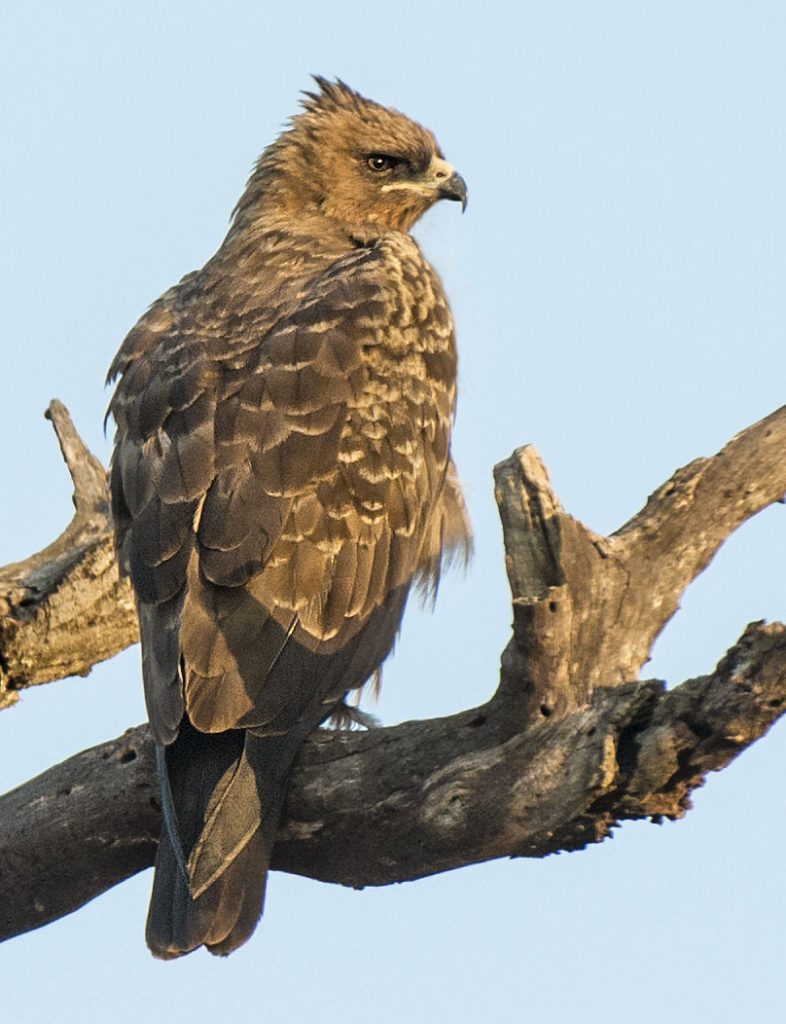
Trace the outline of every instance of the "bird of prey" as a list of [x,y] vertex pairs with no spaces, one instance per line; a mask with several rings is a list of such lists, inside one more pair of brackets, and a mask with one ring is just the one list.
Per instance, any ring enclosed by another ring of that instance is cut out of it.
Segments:
[[109,371],[109,381],[119,380],[109,408],[118,425],[110,477],[119,562],[133,583],[140,622],[145,697],[157,754],[164,815],[147,926],[147,942],[155,956],[172,959],[203,945],[225,956],[249,938],[261,914],[268,867],[292,763],[309,732],[344,707],[344,697],[374,676],[393,644],[412,584],[435,585],[445,556],[469,548],[469,528],[450,448],[456,393],[456,354],[452,319],[442,287],[408,230],[440,198],[466,203],[466,183],[446,161],[432,133],[405,116],[365,98],[343,83],[318,77],[300,112],[258,160],[217,254],[159,298],[126,337]]

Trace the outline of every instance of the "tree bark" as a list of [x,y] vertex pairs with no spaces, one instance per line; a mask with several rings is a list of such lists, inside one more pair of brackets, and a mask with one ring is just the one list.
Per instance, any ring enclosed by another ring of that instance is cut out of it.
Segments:
[[74,485],[74,518],[63,534],[48,547],[24,561],[0,568],[0,710],[18,701],[19,689],[76,675],[87,675],[95,664],[108,659],[138,640],[138,627],[130,583],[120,579],[114,551],[106,472],[80,439],[63,404],[53,400],[45,415],[51,420]]
[[[502,655],[500,689],[486,705],[451,717],[362,732],[319,731],[309,741],[295,766],[273,867],[356,887],[406,880],[501,856],[540,856],[601,841],[622,819],[681,817],[690,807],[689,795],[710,770],[720,770],[786,711],[786,626],[753,623],[712,672],[667,691],[660,681],[638,681],[656,638],[676,609],[682,593],[736,527],[786,492],[786,407],[738,435],[715,457],[697,460],[675,474],[633,519],[609,538],[594,534],[562,509],[538,455],[529,445],[498,466],[495,473],[513,601],[514,634]],[[4,939],[62,916],[152,862],[160,824],[151,739],[142,725],[115,740],[82,753],[0,798],[0,936]],[[0,699],[11,702],[22,687],[82,671],[137,639],[130,592],[114,566],[103,470],[82,445],[61,406],[53,404],[51,414],[74,480],[76,515],[68,531],[43,553],[0,572]]]

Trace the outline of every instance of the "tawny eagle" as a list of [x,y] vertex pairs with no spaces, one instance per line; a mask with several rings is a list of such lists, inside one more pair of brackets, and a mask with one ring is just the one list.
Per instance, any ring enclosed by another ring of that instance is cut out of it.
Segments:
[[118,383],[109,409],[118,424],[110,482],[119,559],[135,590],[140,622],[145,697],[158,756],[165,819],[158,850],[146,940],[155,955],[170,959],[202,946],[225,955],[249,938],[261,914],[268,866],[292,763],[307,735],[375,673],[391,649],[413,583],[433,584],[446,554],[469,546],[469,529],[450,447],[456,392],[454,325],[441,284],[408,230],[440,198],[466,202],[465,182],[444,159],[431,131],[337,82],[317,78],[317,91],[305,94],[303,109],[261,157],[235,210],[228,235],[214,257],[159,298],[127,336],[109,372]]

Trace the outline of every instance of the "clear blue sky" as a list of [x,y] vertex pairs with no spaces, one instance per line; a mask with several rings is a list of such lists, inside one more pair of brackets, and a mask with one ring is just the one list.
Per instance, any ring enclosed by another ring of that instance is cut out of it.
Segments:
[[[311,72],[340,76],[367,95],[398,107],[431,127],[470,186],[470,205],[463,219],[453,204],[432,211],[417,233],[453,299],[461,352],[461,399],[455,447],[477,532],[477,555],[468,576],[447,581],[434,616],[411,609],[377,709],[386,722],[443,714],[483,701],[493,692],[511,617],[490,468],[520,443],[536,443],[567,508],[600,532],[617,528],[676,467],[719,448],[733,433],[783,404],[786,319],[786,4],[700,0],[440,3],[263,2],[54,2],[4,0],[0,13],[3,124],[0,445],[3,486],[0,564],[22,558],[52,540],[70,516],[70,485],[43,410],[54,395],[65,401],[92,448],[105,460],[103,374],[125,333],[155,296],[214,252],[254,159],[293,111]],[[696,795],[695,809],[682,824],[625,826],[601,847],[544,861],[501,861],[406,885],[360,893],[276,874],[269,885],[266,916],[252,941],[226,962],[201,953],[169,965],[152,961],[142,941],[150,872],[118,887],[73,916],[0,947],[3,1018],[14,1024],[226,1020],[353,1022],[602,1022],[782,1021],[786,1013],[785,726],[781,726]],[[742,528],[692,589],[656,650],[650,673],[673,682],[708,671],[751,619],[785,617],[786,510],[779,506]],[[91,674],[26,693],[18,707],[0,714],[0,790],[144,719],[136,649]]]

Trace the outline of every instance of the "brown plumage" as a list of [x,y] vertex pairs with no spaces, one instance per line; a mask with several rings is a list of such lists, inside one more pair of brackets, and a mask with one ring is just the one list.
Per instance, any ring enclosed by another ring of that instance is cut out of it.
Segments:
[[306,736],[373,675],[391,649],[412,583],[436,584],[444,555],[469,547],[469,529],[449,446],[456,391],[456,357],[451,316],[440,283],[407,230],[440,197],[467,201],[464,182],[444,160],[432,134],[402,115],[367,100],[343,84],[317,79],[318,92],[306,94],[304,110],[263,154],[235,211],[229,233],[214,258],[159,298],[126,338],[109,372],[119,380],[110,408],[118,426],[111,476],[118,553],[135,587],[140,620],[145,697],[159,756],[165,823],[159,847],[146,936],[155,956],[175,957],[202,945],[224,955],[248,939],[261,913],[267,870],[291,764]]

